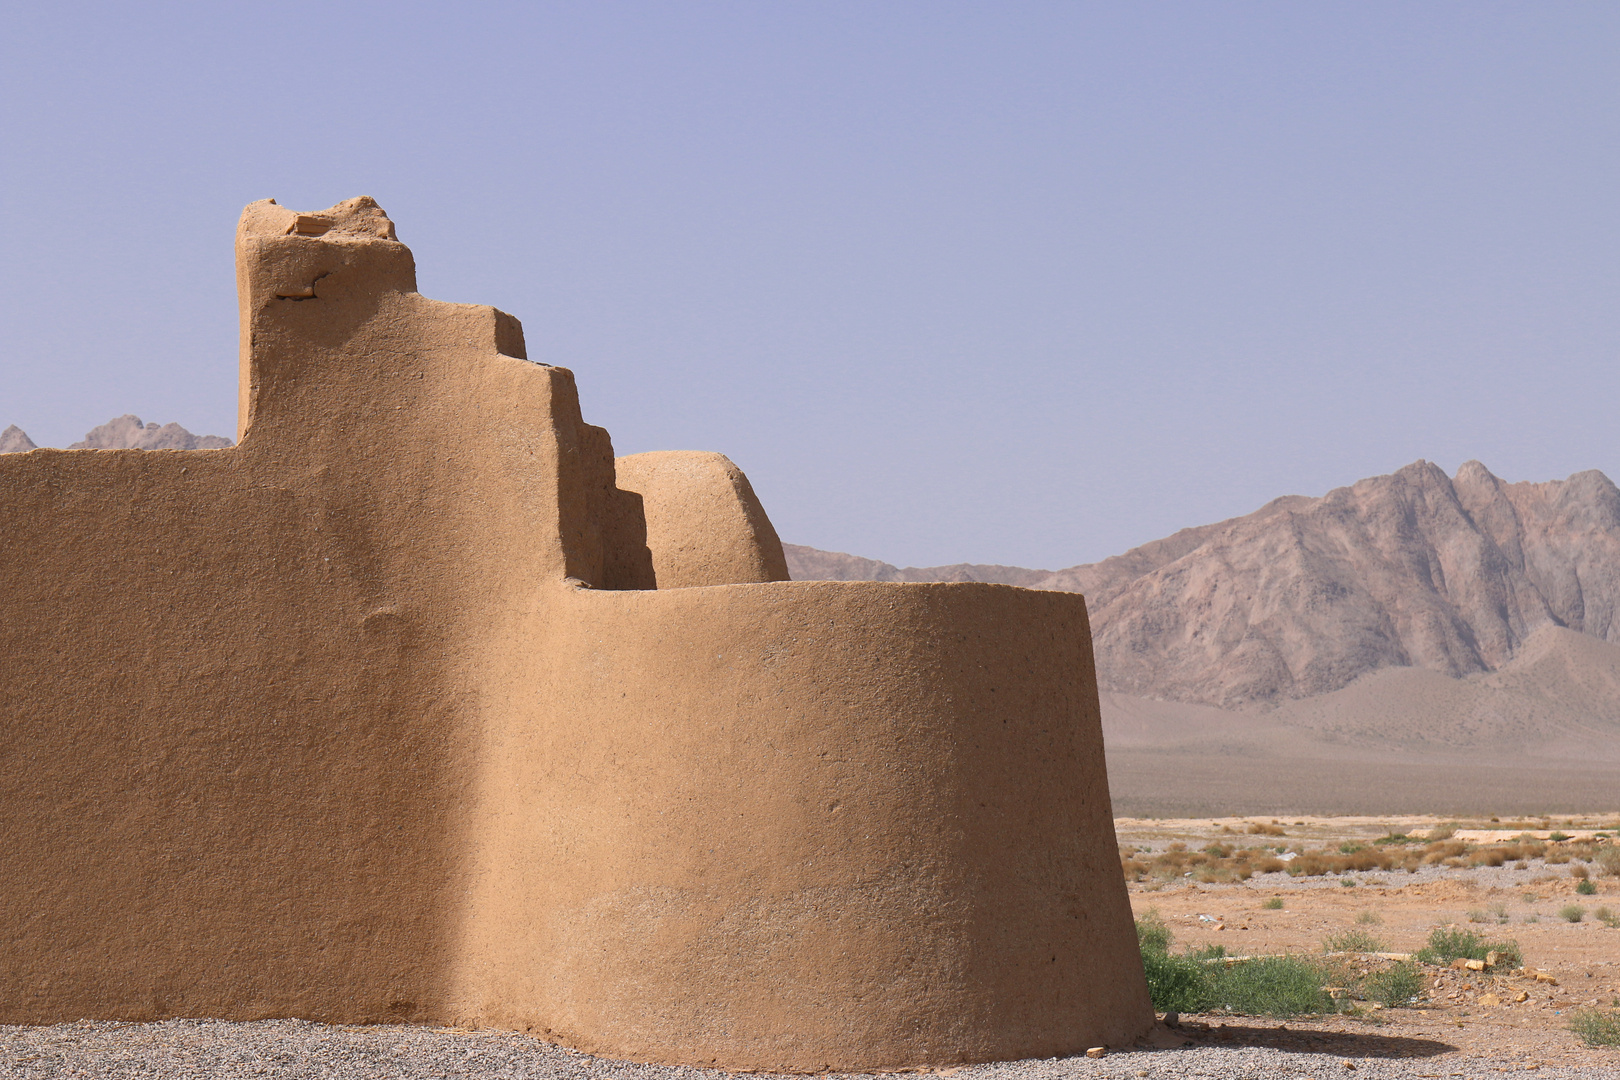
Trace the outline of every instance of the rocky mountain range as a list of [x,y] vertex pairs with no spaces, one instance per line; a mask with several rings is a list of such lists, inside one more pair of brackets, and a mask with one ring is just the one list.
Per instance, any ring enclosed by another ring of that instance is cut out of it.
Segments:
[[1101,687],[1118,694],[1232,709],[1267,708],[1336,691],[1384,669],[1417,668],[1458,679],[1500,671],[1545,627],[1563,628],[1610,642],[1620,639],[1620,489],[1597,470],[1546,483],[1505,483],[1476,461],[1463,465],[1454,477],[1423,460],[1390,475],[1370,478],[1319,497],[1283,497],[1244,517],[1184,530],[1107,560],[1056,571],[965,564],[904,569],[866,559],[786,545],[793,577],[911,581],[986,581],[1084,593],[1089,601]]
[[[162,425],[151,423],[144,424],[138,416],[127,414],[92,429],[82,441],[71,444],[69,449],[142,449],[147,450],[170,449],[180,450],[219,449],[233,445],[232,440],[221,436],[193,434],[177,423]],[[38,448],[28,434],[14,424],[0,432],[0,453],[26,452]]]

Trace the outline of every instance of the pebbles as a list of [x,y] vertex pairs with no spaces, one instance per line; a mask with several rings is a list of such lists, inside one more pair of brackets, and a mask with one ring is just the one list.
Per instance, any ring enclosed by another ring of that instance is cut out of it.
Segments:
[[[712,1070],[634,1064],[580,1054],[515,1033],[408,1027],[340,1027],[290,1020],[241,1023],[189,1019],[147,1024],[83,1022],[45,1027],[0,1027],[0,1078],[102,1077],[147,1080],[266,1077],[335,1080],[402,1080],[472,1077],[508,1080],[715,1080],[730,1075]],[[1539,1078],[1620,1078],[1620,1055],[1597,1054],[1566,1062],[1525,1060],[1522,1056],[1460,1055],[1438,1044],[1374,1043],[1360,1056],[1348,1056],[1341,1041],[1310,1048],[1324,1033],[1277,1028],[1245,1028],[1219,1046],[1191,1046],[1170,1050],[1110,1050],[1102,1058],[1072,1057],[997,1063],[948,1070],[955,1080],[1074,1080],[1151,1077],[1218,1080],[1322,1077],[1352,1072],[1367,1078],[1480,1077],[1533,1070]]]

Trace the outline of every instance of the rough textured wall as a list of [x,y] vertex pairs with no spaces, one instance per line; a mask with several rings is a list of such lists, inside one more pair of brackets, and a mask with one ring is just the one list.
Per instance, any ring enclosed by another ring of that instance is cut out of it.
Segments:
[[413,259],[374,202],[355,200],[314,216],[259,202],[246,210],[237,240],[243,350],[241,444],[214,451],[33,450],[0,458],[0,904],[1,1022],[213,1015],[489,1024],[529,1029],[596,1052],[664,1061],[797,1069],[885,1067],[1053,1054],[1136,1039],[1152,1022],[1114,848],[1084,601],[998,586],[767,582],[670,589],[658,562],[709,534],[721,553],[664,563],[755,582],[777,575],[775,536],[734,466],[709,471],[736,500],[713,520],[684,519],[661,481],[643,493],[618,487],[607,433],[583,423],[569,372],[527,361],[517,320],[489,308],[434,302],[415,293]]
[[654,569],[655,587],[664,588],[789,580],[781,542],[745,475],[725,456],[710,452],[664,451],[622,457],[615,461],[617,487],[641,496],[648,545]]

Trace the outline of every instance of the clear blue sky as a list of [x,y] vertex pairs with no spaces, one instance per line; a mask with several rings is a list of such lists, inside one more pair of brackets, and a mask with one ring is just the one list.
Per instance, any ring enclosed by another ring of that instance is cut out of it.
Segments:
[[12,4],[0,46],[0,425],[17,422],[43,444],[63,445],[117,413],[231,435],[235,420],[233,226],[243,203],[266,196],[307,211],[362,193],[379,199],[415,251],[427,296],[497,305],[524,320],[531,357],[576,370],[587,418],[610,428],[619,453],[688,447],[726,451],[749,473],[785,539],[909,564],[974,561],[1056,567],[1100,558],[1177,529],[1246,512],[1282,493],[1316,493],[1426,457],[1449,469],[1475,456],[1509,479],[1546,479],[1593,467],[1620,477],[1620,7],[1612,3],[1426,3],[610,2],[524,4]]

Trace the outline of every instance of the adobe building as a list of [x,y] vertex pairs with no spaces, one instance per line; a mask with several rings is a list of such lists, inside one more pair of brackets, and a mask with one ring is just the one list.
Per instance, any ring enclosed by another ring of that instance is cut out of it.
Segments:
[[406,1022],[520,1029],[593,1053],[658,1062],[807,1071],[891,1068],[1055,1055],[1137,1041],[1154,1023],[1115,849],[1085,605],[1080,596],[983,584],[790,582],[773,528],[741,473],[719,454],[613,455],[607,432],[583,423],[570,371],[527,360],[520,323],[493,308],[435,302],[416,293],[413,258],[375,202],[359,198],[310,216],[262,201],[244,211],[237,239],[242,354],[240,445],[201,451],[37,450],[0,457],[0,1022],[297,1017],[340,1023]]

